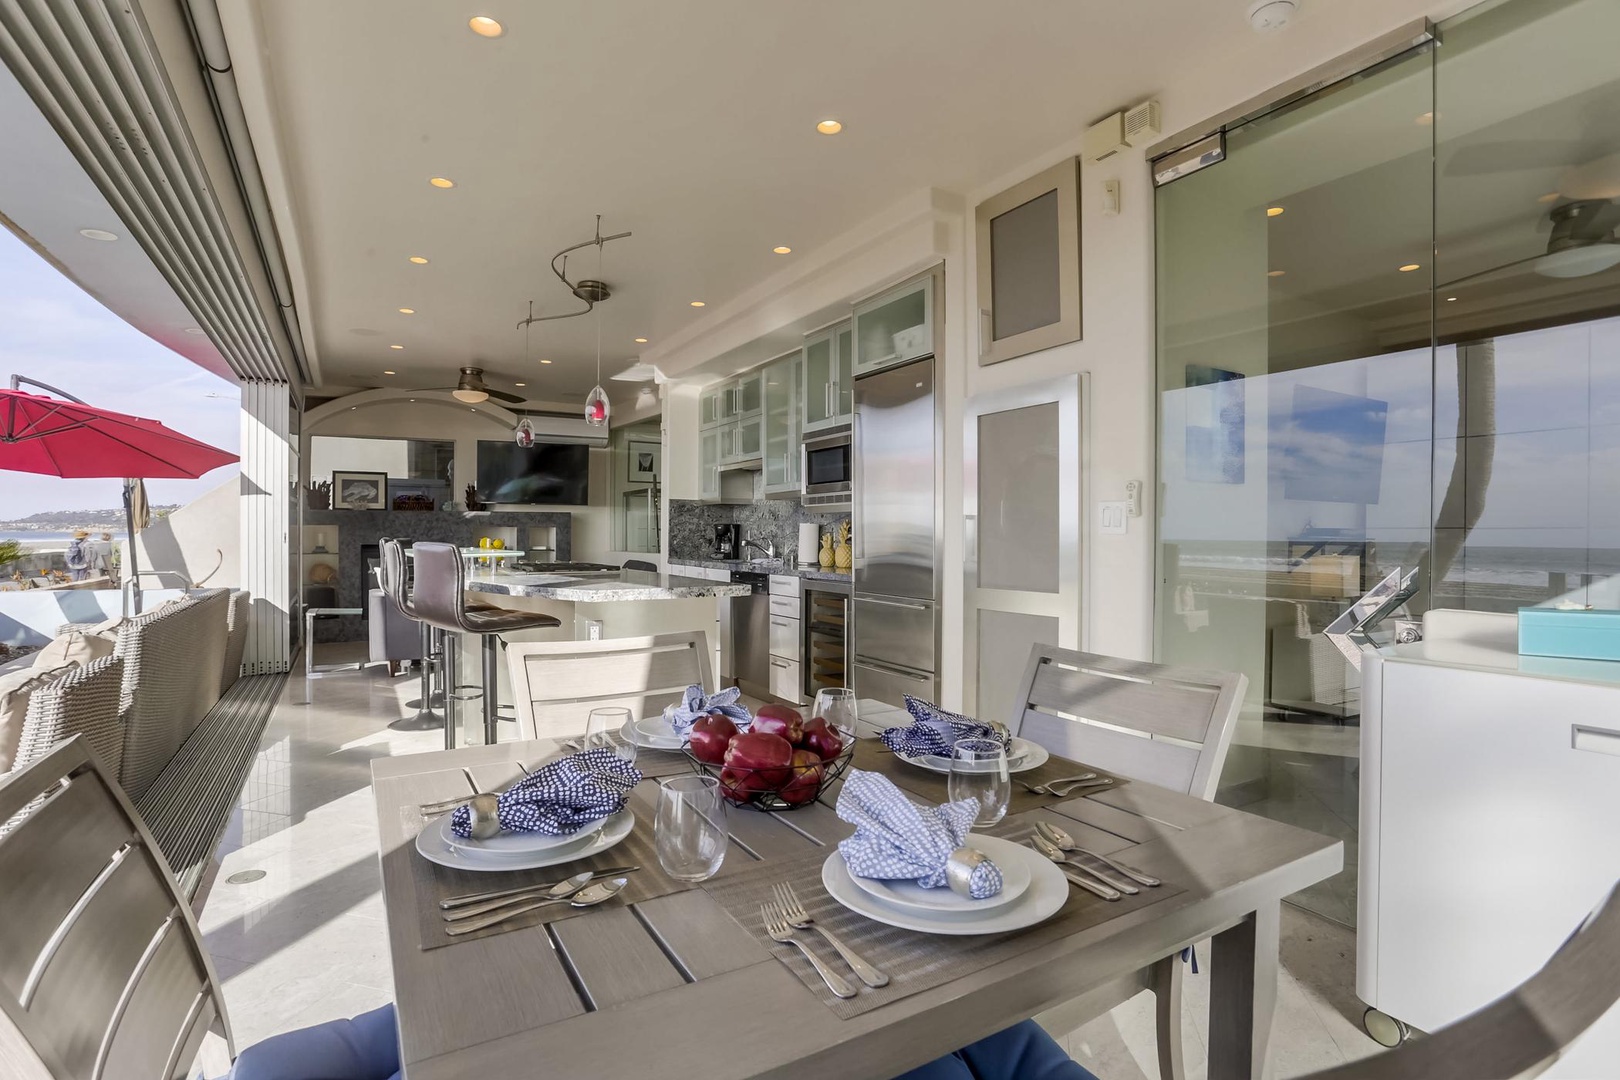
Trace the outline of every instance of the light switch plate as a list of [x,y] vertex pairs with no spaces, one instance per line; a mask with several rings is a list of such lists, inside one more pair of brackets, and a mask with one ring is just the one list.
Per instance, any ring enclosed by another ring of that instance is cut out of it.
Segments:
[[1127,504],[1122,501],[1106,501],[1097,503],[1098,515],[1098,533],[1106,535],[1123,535],[1127,533]]

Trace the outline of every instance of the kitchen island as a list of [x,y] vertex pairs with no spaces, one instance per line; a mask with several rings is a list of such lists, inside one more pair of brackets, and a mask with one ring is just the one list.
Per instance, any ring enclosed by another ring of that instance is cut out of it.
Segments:
[[750,588],[748,584],[717,581],[649,571],[621,570],[616,574],[556,572],[498,572],[487,575],[470,573],[466,583],[469,591],[515,597],[584,603],[611,603],[720,598],[749,595]]

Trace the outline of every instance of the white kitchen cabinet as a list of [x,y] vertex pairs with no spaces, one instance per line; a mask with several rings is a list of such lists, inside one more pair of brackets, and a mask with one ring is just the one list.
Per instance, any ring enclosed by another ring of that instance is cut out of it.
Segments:
[[929,273],[871,298],[855,306],[853,326],[854,348],[853,374],[859,376],[934,353],[934,275]]
[[770,691],[773,696],[796,705],[803,703],[800,663],[773,656],[770,662]]
[[721,499],[721,488],[719,464],[722,438],[729,429],[715,427],[701,430],[699,438],[700,444],[700,501],[717,502]]
[[853,413],[853,351],[852,324],[848,321],[808,336],[801,352],[801,403],[802,435],[851,424]]
[[765,368],[763,380],[764,394],[763,423],[763,491],[766,496],[798,496],[801,490],[801,420],[799,408],[802,358],[799,352],[773,362]]

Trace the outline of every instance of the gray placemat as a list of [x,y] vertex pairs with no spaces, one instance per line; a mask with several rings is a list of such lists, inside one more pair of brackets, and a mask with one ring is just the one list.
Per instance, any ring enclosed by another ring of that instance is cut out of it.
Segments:
[[658,864],[654,842],[657,783],[646,780],[632,791],[628,807],[637,817],[630,834],[617,845],[581,859],[542,869],[481,872],[459,870],[432,863],[414,849],[415,837],[427,823],[415,806],[402,807],[400,813],[405,832],[411,837],[410,864],[414,880],[422,949],[433,949],[584,914],[588,909],[576,909],[564,904],[549,905],[472,933],[454,936],[446,933],[440,901],[455,895],[552,884],[588,869],[594,870],[617,866],[640,866],[638,871],[628,874],[628,884],[610,904],[632,903],[692,888],[690,884],[666,876]]
[[[729,914],[780,960],[841,1020],[856,1017],[881,1006],[949,982],[1060,939],[1183,893],[1185,889],[1169,882],[1117,901],[1106,901],[1073,885],[1064,908],[1046,921],[1020,931],[976,936],[933,935],[887,926],[845,908],[830,897],[821,883],[822,865],[835,848],[790,860],[770,862],[702,885]],[[759,910],[761,903],[772,899],[771,888],[781,880],[790,884],[810,916],[891,977],[881,989],[862,986],[832,949],[811,929],[796,932],[821,958],[859,989],[856,998],[836,998],[797,949],[776,943],[764,933]],[[1009,819],[989,832],[1020,843],[1034,831],[1033,819]]]
[[[1032,809],[1053,807],[1073,799],[1122,788],[1130,781],[1104,770],[1053,755],[1036,769],[1014,774],[1008,810],[1008,815],[1017,815]],[[937,805],[948,801],[948,777],[905,761],[889,750],[877,738],[862,738],[857,741],[852,767],[879,773],[887,777],[903,790],[922,797]],[[1028,792],[1021,784],[1037,786],[1059,778],[1081,775],[1087,772],[1095,772],[1099,778],[1112,778],[1112,784],[1101,787],[1078,788],[1067,798]]]

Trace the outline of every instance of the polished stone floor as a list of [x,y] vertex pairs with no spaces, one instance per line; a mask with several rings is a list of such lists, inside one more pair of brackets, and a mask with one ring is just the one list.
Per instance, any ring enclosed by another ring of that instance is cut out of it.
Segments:
[[[407,713],[402,702],[415,695],[415,680],[390,678],[378,667],[312,680],[290,678],[220,853],[220,867],[201,908],[200,923],[221,978],[237,1044],[243,1047],[275,1033],[367,1010],[391,999],[391,977],[377,866],[377,831],[369,790],[369,764],[373,758],[441,749],[443,732],[394,732],[386,723]],[[1354,936],[1340,926],[1285,906],[1282,930],[1283,974],[1273,1040],[1274,1075],[1283,1080],[1377,1051],[1359,1027],[1362,1006],[1353,995]],[[1104,1080],[1148,1080],[1156,1076],[1151,997],[1140,994],[1134,1001],[1064,1037],[1069,1052]],[[1208,984],[1207,955],[1199,976],[1188,978],[1185,1034],[1190,1077],[1203,1077]]]

